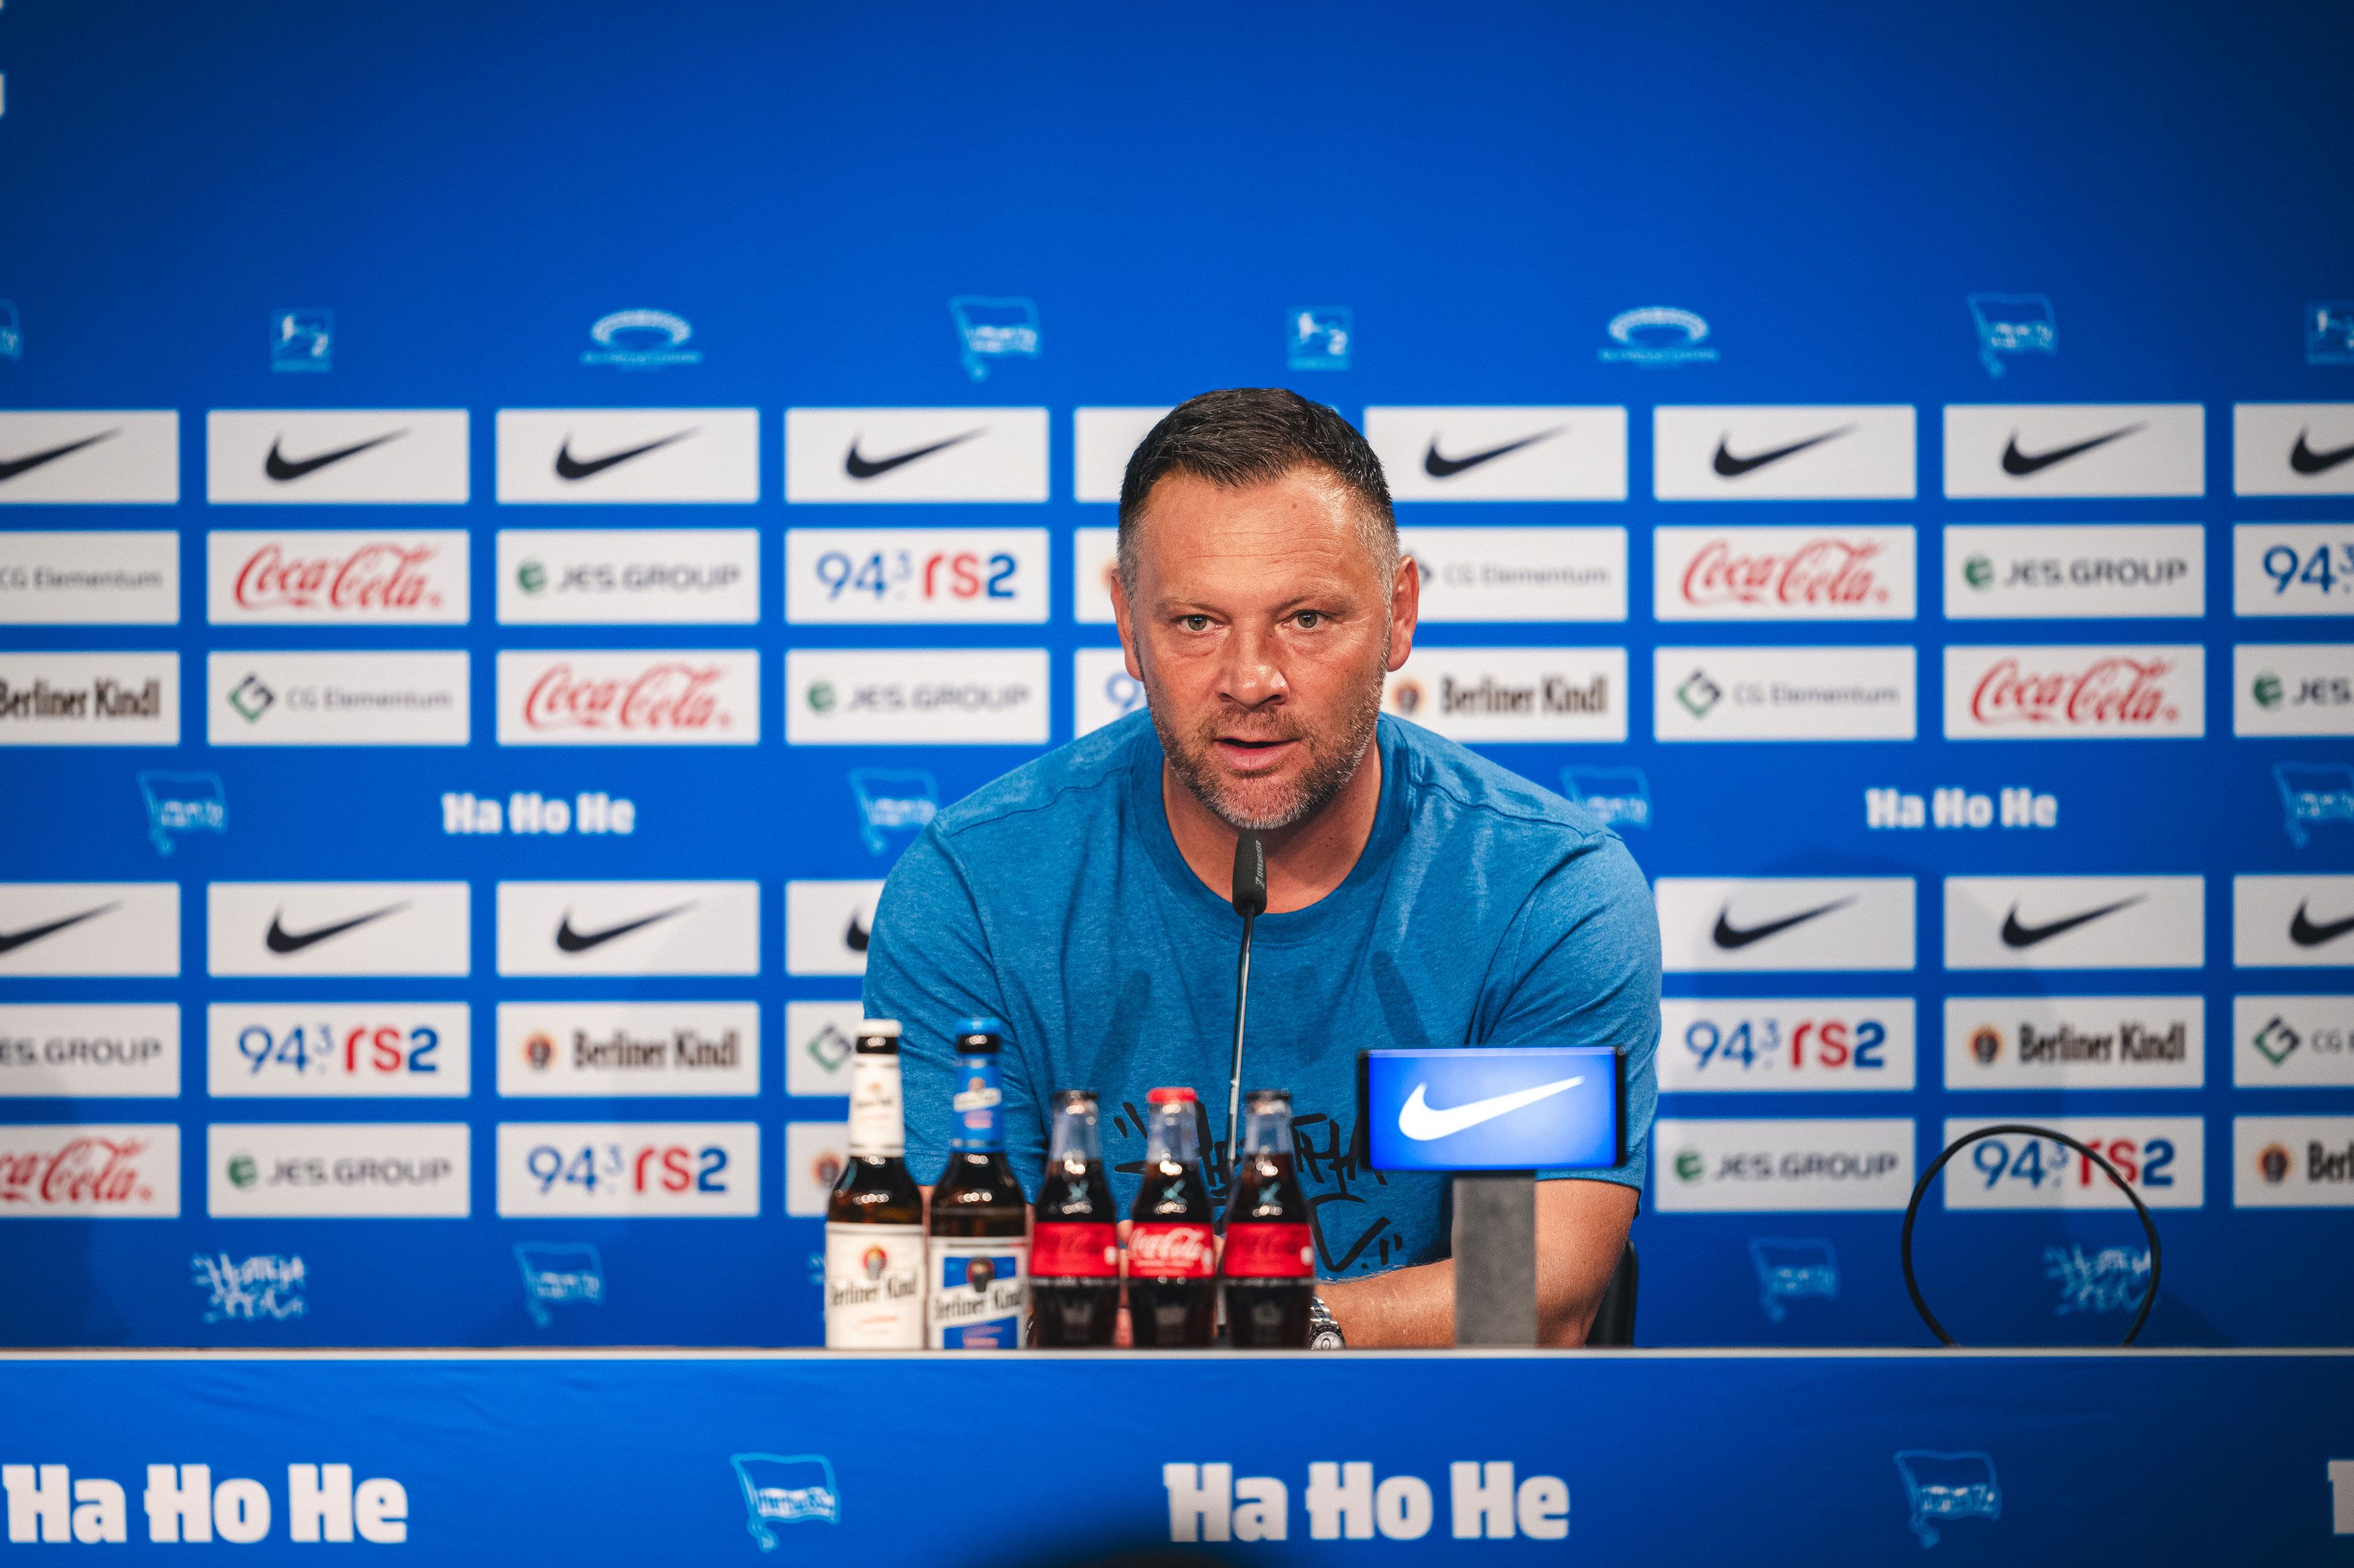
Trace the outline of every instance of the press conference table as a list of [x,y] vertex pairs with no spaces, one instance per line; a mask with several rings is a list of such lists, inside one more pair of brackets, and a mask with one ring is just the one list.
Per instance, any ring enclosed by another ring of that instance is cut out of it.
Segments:
[[[227,1530],[301,1556],[302,1534],[432,1561],[627,1563],[737,1561],[1076,1564],[1191,1535],[1226,1542],[1197,1549],[1228,1561],[1449,1561],[1543,1552],[1606,1563],[1797,1564],[1908,1559],[1936,1544],[1943,1559],[2056,1564],[2338,1561],[2354,1532],[2354,1353],[2338,1351],[2029,1352],[1664,1351],[1511,1352],[836,1354],[809,1351],[518,1351],[0,1353],[0,1463],[68,1467],[86,1530],[103,1527],[90,1478],[120,1484],[132,1550],[147,1552],[149,1465],[207,1466],[163,1477],[186,1500],[209,1484]],[[13,1530],[69,1526],[53,1471],[9,1469]],[[1280,1482],[1282,1540],[1271,1535],[1270,1479]],[[353,1491],[363,1494],[363,1534],[353,1536]]]

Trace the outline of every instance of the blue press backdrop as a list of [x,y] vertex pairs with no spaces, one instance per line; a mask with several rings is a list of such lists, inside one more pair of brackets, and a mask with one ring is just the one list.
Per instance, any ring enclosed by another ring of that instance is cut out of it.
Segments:
[[[2354,366],[2308,364],[2296,323],[2306,302],[2354,296],[2354,223],[2330,181],[2354,121],[2341,78],[2354,21],[2340,6],[1871,6],[1094,8],[415,4],[386,9],[19,0],[0,13],[1,291],[20,313],[21,357],[0,361],[0,408],[179,408],[182,501],[175,507],[15,507],[8,528],[175,527],[184,535],[179,626],[0,629],[0,649],[179,648],[186,695],[176,749],[12,749],[0,768],[7,880],[181,881],[184,959],[178,980],[0,980],[0,1001],[172,1000],[183,1005],[184,1088],[177,1101],[6,1101],[0,1119],[181,1122],[180,1219],[7,1225],[0,1339],[21,1344],[811,1343],[818,1335],[817,1222],[784,1215],[784,1122],[832,1120],[840,1105],[785,1095],[786,1001],[855,999],[856,980],[784,977],[784,881],[882,876],[845,775],[854,768],[928,768],[946,803],[1036,753],[1023,747],[789,747],[781,673],[785,648],[1047,647],[1055,739],[1071,736],[1070,650],[1112,641],[1070,615],[1071,530],[1112,520],[1071,498],[1071,409],[1169,403],[1211,386],[1289,384],[1356,417],[1366,405],[1622,404],[1630,411],[1627,502],[1401,507],[1405,523],[1616,524],[1630,530],[1626,624],[1434,626],[1429,645],[1625,644],[1633,719],[1624,745],[1493,747],[1490,755],[1552,788],[1566,765],[1642,768],[1653,814],[1628,840],[1650,875],[1908,875],[1920,879],[1918,969],[1911,975],[1671,977],[1673,995],[1917,997],[1920,1086],[1900,1095],[1668,1097],[1664,1116],[1914,1117],[1925,1165],[1946,1116],[2201,1115],[2208,1142],[2204,1206],[2162,1213],[2167,1287],[2145,1340],[2204,1345],[2337,1342],[2354,1272],[2346,1210],[2235,1211],[2230,1196],[2233,1114],[2354,1113],[2354,1089],[2233,1090],[2230,876],[2354,866],[2348,829],[2285,835],[2274,764],[2354,761],[2354,743],[2232,737],[2233,641],[2331,641],[2339,621],[2232,620],[2232,522],[2342,518],[2342,503],[2231,497],[2231,403],[2354,398]],[[1967,873],[2204,874],[2205,971],[2071,975],[2072,993],[2204,992],[2208,1061],[2203,1090],[1946,1095],[1936,1067],[1944,995],[2016,993],[2019,978],[1943,973],[1938,878]],[[472,409],[472,503],[398,523],[473,531],[472,623],[408,630],[208,626],[202,539],[208,527],[381,527],[382,508],[207,505],[203,410],[304,407]],[[1665,1214],[1646,1204],[1643,1343],[1922,1343],[1895,1266],[1895,1214]],[[207,1001],[276,996],[470,1001],[477,1065],[465,1102],[207,1102],[201,1066]],[[757,1101],[502,1102],[490,1014],[499,1000],[546,996],[757,999],[767,1055]],[[493,885],[530,877],[758,879],[763,963],[758,980],[501,981],[493,957]],[[1913,403],[1920,411],[1920,500],[1759,509],[1651,500],[1649,408],[1659,403]],[[203,653],[222,648],[472,649],[474,727],[467,748],[213,750],[203,736]],[[757,646],[763,741],[754,748],[503,750],[493,733],[496,649]],[[207,880],[468,879],[475,910],[471,980],[209,981],[202,914]],[[1044,405],[1052,418],[1052,500],[1023,506],[786,507],[780,414],[786,407]],[[516,514],[493,500],[495,408],[667,405],[760,408],[760,502]],[[786,526],[1044,526],[1054,531],[1052,617],[1042,626],[790,627],[779,592]],[[1659,747],[1649,738],[1654,643],[1917,646],[1923,738],[1904,743]],[[1914,622],[1655,625],[1648,530],[1656,523],[1818,522],[1916,528],[1920,609]],[[2204,740],[1952,745],[1937,737],[1937,651],[1945,641],[2205,643]],[[2199,523],[2208,529],[2203,620],[1947,624],[1940,618],[1938,528],[1988,521]],[[458,1119],[474,1128],[472,1219],[216,1221],[205,1216],[207,1122]],[[499,627],[493,535],[514,526],[758,527],[763,583],[758,627]],[[758,1219],[519,1222],[495,1217],[495,1124],[604,1118],[762,1124]],[[1940,498],[1940,404],[2202,401],[2205,498],[2000,503]],[[2140,1248],[2130,1214],[1946,1213],[1933,1202],[1919,1240],[1926,1287],[1965,1340],[2095,1343],[2122,1331],[2118,1310],[2069,1312],[2047,1249]],[[2061,826],[2032,836],[1869,832],[1862,791],[2023,784],[2061,799]],[[449,837],[441,794],[626,794],[642,817],[627,840]],[[303,1259],[305,1310],[284,1319],[213,1321],[192,1257]],[[691,320],[701,363],[636,374],[580,363],[590,322],[637,306]],[[1992,289],[2055,301],[2061,347],[1989,382],[1964,296]],[[158,859],[133,775],[158,767],[218,773],[230,825]],[[1602,361],[1615,313],[1661,302],[1704,315],[1721,358],[1667,370]],[[516,1279],[517,1242],[589,1242],[600,1250],[605,1298],[533,1319]],[[1035,301],[1041,352],[969,375],[946,302],[968,294]],[[1840,1291],[1766,1312],[1749,1240],[1766,1235],[1831,1243]],[[307,302],[334,311],[333,370],[274,376],[262,340],[270,312]],[[1348,369],[1289,369],[1281,324],[1304,302],[1353,313]],[[2257,991],[2346,991],[2344,969],[2253,983]]]

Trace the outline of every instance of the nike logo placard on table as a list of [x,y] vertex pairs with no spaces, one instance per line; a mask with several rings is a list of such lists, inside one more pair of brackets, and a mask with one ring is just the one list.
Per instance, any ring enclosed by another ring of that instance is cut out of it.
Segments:
[[785,496],[788,503],[1043,502],[1048,498],[1048,419],[1044,408],[795,408],[785,410]]
[[290,505],[321,504],[462,504],[470,499],[470,416],[464,408],[212,409],[206,416],[207,502],[214,503]]
[[1364,409],[1363,432],[1382,461],[1394,499],[1401,501],[1612,501],[1627,498],[1627,411],[1620,406],[1376,407]]
[[1572,1076],[1546,1084],[1492,1096],[1445,1109],[1430,1107],[1426,1102],[1427,1084],[1417,1084],[1396,1118],[1400,1134],[1416,1141],[1433,1141],[1458,1134],[1583,1084],[1584,1076]]
[[1944,494],[1958,498],[2035,498],[2055,496],[2197,496],[2204,493],[2204,411],[2199,403],[2176,404],[1946,405],[1944,408]]
[[2234,493],[2243,496],[2298,495],[2354,495],[2354,402],[2327,403],[2237,403],[2232,406],[2232,478]]
[[498,970],[507,976],[590,975],[757,975],[759,971],[759,889],[754,881],[500,882],[496,890]]
[[471,969],[471,895],[465,882],[214,883],[207,886],[207,969],[213,976],[465,976]]
[[154,410],[14,410],[0,412],[0,503],[175,503],[179,498],[178,414],[175,409]]
[[2237,967],[2354,968],[2354,874],[2237,875],[2233,880],[2233,962]]
[[1590,1046],[1411,1048],[1366,1051],[1363,1075],[1370,1163],[1375,1171],[1591,1169],[1613,1165],[1619,1158],[1617,1104],[1618,1062],[1609,1048]]
[[1653,493],[1660,500],[1779,500],[1912,499],[1915,493],[1915,415],[1911,405],[1845,406],[1659,406],[1653,410]]
[[504,408],[497,410],[497,498],[501,503],[750,503],[760,499],[758,408]]
[[2045,969],[2052,969],[2200,968],[2204,962],[2204,880],[2192,874],[2140,876],[1955,876],[1944,880],[1945,967],[1958,970]]
[[1912,878],[1712,878],[1660,877],[1654,887],[1665,967],[1670,972],[1811,970],[1903,971],[1914,965],[1914,884]]
[[179,885],[175,883],[0,883],[0,976],[175,976],[180,972]]

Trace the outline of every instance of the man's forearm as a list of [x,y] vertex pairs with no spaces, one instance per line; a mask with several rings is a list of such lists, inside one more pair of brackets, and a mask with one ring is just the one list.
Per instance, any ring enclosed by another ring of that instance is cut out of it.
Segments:
[[[1619,1258],[1638,1201],[1634,1188],[1599,1181],[1572,1180],[1540,1182],[1537,1189],[1537,1308],[1539,1345],[1553,1348],[1581,1347]],[[1454,1273],[1452,1259],[1394,1270],[1363,1279],[1326,1281],[1318,1287],[1351,1348],[1437,1348],[1453,1344]]]

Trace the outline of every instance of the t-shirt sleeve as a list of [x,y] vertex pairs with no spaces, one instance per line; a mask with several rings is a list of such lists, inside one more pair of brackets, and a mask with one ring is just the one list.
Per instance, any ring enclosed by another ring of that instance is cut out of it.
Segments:
[[1625,1115],[1623,1160],[1608,1170],[1552,1170],[1537,1172],[1540,1179],[1585,1178],[1642,1188],[1657,1091],[1655,1057],[1660,1031],[1660,950],[1652,892],[1622,842],[1610,836],[1564,860],[1531,893],[1500,949],[1511,988],[1482,1035],[1492,1044],[1610,1045],[1622,1058]]
[[[951,1040],[960,1020],[975,1015],[1008,1018],[985,926],[969,883],[935,831],[928,830],[903,854],[887,879],[875,915],[863,991],[865,1016],[899,1020],[908,1171],[919,1183],[933,1183],[947,1168],[956,1065]],[[1022,1158],[1043,1143],[1043,1118],[1015,1037],[1001,1061],[1006,1144],[1026,1182],[1038,1160]]]

